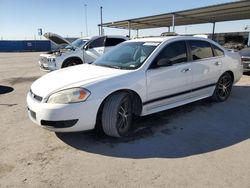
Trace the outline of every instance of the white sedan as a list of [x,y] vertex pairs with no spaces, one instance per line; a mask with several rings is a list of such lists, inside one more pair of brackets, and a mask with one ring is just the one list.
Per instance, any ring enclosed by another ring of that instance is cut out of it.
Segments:
[[115,137],[126,136],[130,129],[133,115],[144,116],[205,98],[210,97],[219,102],[225,101],[229,97],[233,83],[237,82],[242,76],[242,66],[239,54],[235,52],[229,52],[219,45],[211,40],[203,38],[174,36],[175,37],[148,38],[138,39],[125,42],[119,45],[96,61],[92,64],[85,64],[67,68],[50,73],[40,78],[33,83],[27,97],[28,114],[31,120],[44,128],[57,132],[69,132],[89,130],[100,126],[107,135]]

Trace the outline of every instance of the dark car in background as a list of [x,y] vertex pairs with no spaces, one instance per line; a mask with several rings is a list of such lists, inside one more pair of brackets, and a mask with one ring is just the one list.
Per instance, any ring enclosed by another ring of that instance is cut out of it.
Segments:
[[249,48],[245,48],[239,51],[239,53],[240,53],[243,65],[243,72],[250,72],[250,46]]

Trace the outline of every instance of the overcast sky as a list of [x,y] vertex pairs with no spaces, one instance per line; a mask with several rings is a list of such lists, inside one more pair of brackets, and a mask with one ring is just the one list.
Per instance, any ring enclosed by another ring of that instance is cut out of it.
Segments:
[[[68,1],[64,0],[0,0],[0,39],[31,39],[38,38],[37,29],[42,28],[44,32],[53,32],[63,36],[78,37],[81,35],[86,35],[85,22],[85,9],[84,4],[87,4],[87,12],[88,34],[91,36],[98,35],[98,28],[97,26],[100,22],[100,6],[103,6],[103,21],[106,22],[117,21],[131,18],[147,16],[181,10],[195,8],[222,3],[231,2],[232,0],[171,0],[153,0],[149,1],[145,0],[128,0],[124,1],[118,0],[72,0]],[[244,26],[250,25],[250,20],[243,20],[245,21],[222,22],[216,24],[216,32],[244,31]],[[201,24],[199,25],[193,25],[176,27],[177,33],[208,33],[212,31],[212,24]],[[158,35],[162,32],[167,31],[166,27],[158,29],[141,30],[139,35]],[[111,29],[105,28],[105,34],[118,34],[127,35],[129,31],[118,29]],[[137,33],[132,32],[132,36]]]

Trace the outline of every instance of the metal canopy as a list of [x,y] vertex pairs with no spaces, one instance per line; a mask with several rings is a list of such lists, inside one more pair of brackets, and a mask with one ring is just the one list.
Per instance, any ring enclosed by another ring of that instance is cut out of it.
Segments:
[[151,16],[131,19],[120,21],[105,23],[101,26],[106,27],[124,29],[131,29],[135,30],[152,28],[169,27],[173,25],[173,19],[174,21],[174,26],[188,25],[195,24],[210,23],[214,23],[224,21],[230,21],[237,20],[250,19],[250,1],[246,0],[247,1],[240,1],[221,4],[204,7],[187,10],[168,13]]

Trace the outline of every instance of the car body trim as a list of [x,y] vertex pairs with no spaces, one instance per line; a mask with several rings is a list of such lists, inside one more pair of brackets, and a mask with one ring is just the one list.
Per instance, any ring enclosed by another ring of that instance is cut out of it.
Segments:
[[158,101],[163,100],[174,97],[181,95],[187,94],[195,91],[201,90],[206,88],[211,87],[216,85],[216,83],[212,83],[214,84],[211,84],[200,87],[192,89],[178,93],[173,94],[165,96],[162,97],[149,100],[150,101],[143,102],[143,105],[147,105],[151,103],[157,102]]

